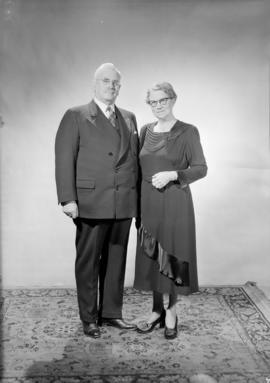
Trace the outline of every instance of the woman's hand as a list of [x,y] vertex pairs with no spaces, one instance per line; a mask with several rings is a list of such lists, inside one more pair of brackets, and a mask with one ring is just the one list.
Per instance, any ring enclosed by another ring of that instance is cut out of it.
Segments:
[[160,189],[166,186],[169,182],[177,180],[178,176],[177,172],[175,171],[164,171],[154,174],[152,177],[152,184],[155,188]]

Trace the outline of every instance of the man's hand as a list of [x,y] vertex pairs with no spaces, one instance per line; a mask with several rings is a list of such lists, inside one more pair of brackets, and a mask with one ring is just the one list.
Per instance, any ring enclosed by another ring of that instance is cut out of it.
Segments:
[[177,180],[178,176],[177,172],[175,171],[162,171],[164,172],[160,172],[153,175],[152,180],[152,184],[155,188],[160,189],[166,186],[169,182]]
[[74,219],[78,217],[78,207],[76,202],[74,201],[73,201],[66,203],[62,208],[64,213],[71,218]]

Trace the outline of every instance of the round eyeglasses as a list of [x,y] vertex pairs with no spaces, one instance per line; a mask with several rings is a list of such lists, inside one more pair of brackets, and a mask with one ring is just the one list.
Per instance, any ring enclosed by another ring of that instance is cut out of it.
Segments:
[[168,97],[166,98],[162,98],[162,99],[153,101],[149,100],[148,103],[151,107],[155,107],[159,104],[163,106],[167,105],[168,101],[172,98],[168,98]]
[[112,86],[116,88],[120,88],[121,85],[119,81],[117,80],[113,80],[111,81],[110,79],[104,78],[100,78],[102,79],[96,79],[102,82],[105,86],[110,86],[108,85],[112,84]]

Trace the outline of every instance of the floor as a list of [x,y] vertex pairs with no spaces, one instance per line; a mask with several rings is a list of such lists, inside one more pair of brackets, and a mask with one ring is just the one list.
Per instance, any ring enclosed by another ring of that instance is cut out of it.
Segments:
[[[270,298],[270,286],[264,286],[258,285],[258,288],[262,290],[267,297],[269,300]],[[270,270],[269,272],[269,280],[270,278]]]
[[[97,341],[84,336],[78,316],[75,289],[13,289],[4,291],[5,300],[2,309],[3,323],[4,367],[2,371],[3,383],[75,383],[79,382],[112,383],[187,383],[196,382],[190,378],[196,374],[206,374],[220,383],[266,383],[266,378],[270,378],[270,301],[256,284],[250,282],[242,286],[203,286],[200,292],[188,297],[181,297],[178,304],[179,334],[178,338],[171,342],[164,339],[163,329],[157,329],[152,334],[141,335],[133,331],[121,331],[111,328],[101,327],[102,337]],[[141,293],[133,289],[127,289],[125,294],[124,317],[136,323],[141,318],[148,315],[151,304],[151,294]],[[263,288],[267,295],[270,289]]]

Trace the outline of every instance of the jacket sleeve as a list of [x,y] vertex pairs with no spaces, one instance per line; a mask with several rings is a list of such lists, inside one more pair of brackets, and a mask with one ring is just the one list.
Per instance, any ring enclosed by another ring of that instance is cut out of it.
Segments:
[[64,115],[61,121],[56,135],[55,146],[55,175],[58,199],[58,203],[77,200],[76,183],[76,163],[79,145],[79,132],[73,111],[68,110]]
[[206,176],[207,172],[207,166],[202,147],[201,145],[199,133],[196,127],[192,126],[187,133],[186,156],[189,168],[177,171],[178,175],[178,180],[182,187],[195,181]]
[[141,224],[141,172],[139,160],[139,155],[140,147],[138,133],[137,123],[136,118],[134,114],[132,114],[132,119],[134,128],[134,132],[136,145],[136,151],[135,149],[136,155],[136,159],[137,179],[136,185],[137,195],[137,215],[135,218],[135,226],[138,230]]

